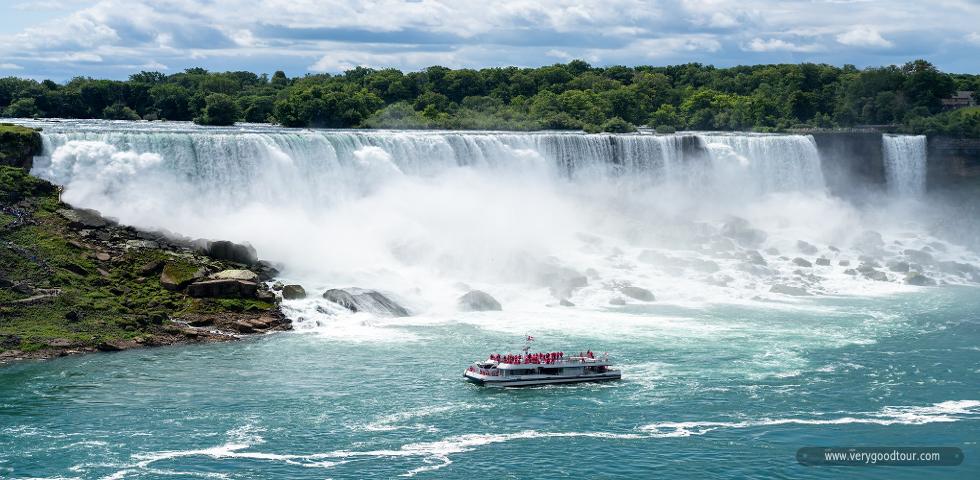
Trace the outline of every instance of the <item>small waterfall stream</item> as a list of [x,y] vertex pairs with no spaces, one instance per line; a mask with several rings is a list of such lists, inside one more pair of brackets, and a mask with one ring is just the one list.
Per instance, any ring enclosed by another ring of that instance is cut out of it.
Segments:
[[899,197],[920,197],[925,191],[926,185],[927,151],[927,141],[925,135],[883,135],[883,152],[886,183],[889,192]]

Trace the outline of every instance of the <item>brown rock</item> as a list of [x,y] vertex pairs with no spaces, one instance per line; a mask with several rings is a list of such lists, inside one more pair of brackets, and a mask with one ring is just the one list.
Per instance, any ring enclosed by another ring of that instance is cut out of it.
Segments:
[[187,269],[171,263],[167,263],[164,267],[160,275],[160,281],[163,287],[169,290],[175,291],[180,290],[191,283],[203,277],[205,273],[201,268],[193,272],[188,272]]
[[198,298],[207,298],[224,297],[233,298],[237,297],[244,298],[254,298],[258,289],[258,283],[232,279],[218,279],[196,282],[188,285],[187,290],[188,295]]
[[153,275],[161,271],[166,263],[162,260],[153,260],[140,267],[139,272],[139,276],[148,276]]

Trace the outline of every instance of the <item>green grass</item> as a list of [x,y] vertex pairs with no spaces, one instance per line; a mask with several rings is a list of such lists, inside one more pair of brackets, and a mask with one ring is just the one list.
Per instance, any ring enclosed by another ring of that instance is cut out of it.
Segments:
[[[33,178],[14,168],[0,166],[0,196],[19,196],[19,206],[31,211],[32,223],[8,230],[0,228],[0,275],[16,283],[25,281],[37,289],[60,289],[61,295],[32,305],[16,305],[0,306],[0,337],[16,336],[19,340],[18,350],[33,351],[47,347],[56,339],[91,346],[110,340],[131,339],[160,331],[171,318],[187,313],[207,313],[265,311],[274,308],[273,304],[250,299],[227,299],[199,300],[163,288],[157,272],[141,277],[142,267],[164,259],[169,268],[181,275],[191,276],[204,264],[221,267],[220,263],[208,259],[179,257],[162,250],[136,249],[120,253],[112,261],[102,262],[93,258],[94,251],[73,246],[68,239],[83,241],[54,210],[66,207],[58,202],[56,190],[48,183]],[[28,297],[8,289],[0,289],[0,304]],[[13,217],[1,215],[0,226],[9,224]],[[5,242],[12,242],[17,248],[5,248]],[[80,267],[85,273],[73,272]]]

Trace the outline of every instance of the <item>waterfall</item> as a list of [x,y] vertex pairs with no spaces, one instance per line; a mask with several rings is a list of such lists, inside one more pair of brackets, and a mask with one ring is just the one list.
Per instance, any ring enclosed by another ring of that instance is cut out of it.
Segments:
[[62,184],[72,181],[87,163],[105,173],[116,174],[119,167],[144,168],[129,164],[122,156],[106,165],[102,146],[87,154],[86,150],[105,145],[118,154],[155,155],[160,157],[145,174],[166,174],[200,194],[220,194],[227,200],[297,201],[320,205],[356,195],[390,175],[430,177],[460,166],[479,170],[524,172],[573,180],[631,178],[721,190],[734,186],[754,194],[823,188],[823,180],[815,144],[810,136],[698,134],[654,135],[588,135],[573,133],[534,133],[301,130],[258,127],[235,129],[200,129],[181,124],[73,123],[69,128],[61,124],[44,125],[44,154],[37,163],[36,174]]
[[892,194],[903,197],[919,197],[925,192],[926,184],[927,154],[927,141],[925,135],[883,135],[883,152],[884,168],[887,188]]
[[[519,303],[532,310],[555,301],[552,291],[567,291],[564,278],[588,278],[587,287],[576,291],[573,303],[606,309],[624,284],[648,288],[660,298],[691,298],[705,296],[755,298],[777,284],[845,292],[853,279],[847,274],[799,276],[799,265],[787,259],[797,256],[801,239],[824,250],[819,255],[857,257],[851,237],[874,225],[854,204],[827,194],[816,142],[808,135],[700,132],[669,134],[588,134],[572,132],[495,132],[291,129],[249,124],[219,128],[172,122],[21,121],[42,128],[43,154],[34,159],[33,174],[63,186],[62,200],[75,206],[96,209],[124,224],[147,229],[163,229],[188,237],[250,242],[264,259],[281,263],[284,278],[315,290],[354,286],[389,291],[414,311],[455,310],[457,297],[470,288],[488,291],[509,307]],[[924,137],[885,137],[889,186],[900,192],[921,192],[924,175]],[[312,299],[296,317],[323,317]],[[888,220],[873,229],[887,234]]]

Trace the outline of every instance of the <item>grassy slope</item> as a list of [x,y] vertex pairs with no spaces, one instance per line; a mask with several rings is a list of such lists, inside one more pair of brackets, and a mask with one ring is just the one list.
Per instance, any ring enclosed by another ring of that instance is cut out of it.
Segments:
[[[15,349],[28,352],[54,346],[95,347],[105,342],[117,340],[144,340],[153,336],[175,332],[172,320],[188,314],[219,314],[223,312],[265,312],[276,308],[273,304],[252,299],[193,299],[180,292],[165,290],[159,281],[159,270],[148,272],[143,268],[163,259],[180,270],[196,270],[202,266],[210,270],[234,267],[204,257],[158,249],[111,249],[111,245],[84,238],[55,210],[68,207],[58,201],[56,188],[46,182],[30,177],[22,169],[0,166],[0,283],[5,279],[6,288],[0,288],[0,352]],[[11,302],[56,292],[60,293],[29,304]],[[30,292],[18,292],[16,285],[30,285]]]

